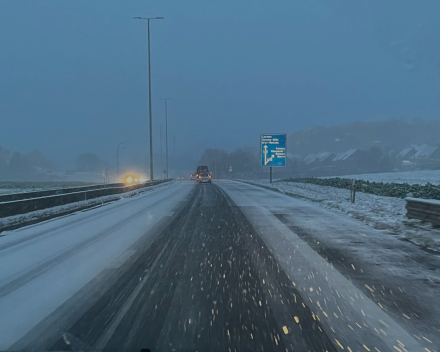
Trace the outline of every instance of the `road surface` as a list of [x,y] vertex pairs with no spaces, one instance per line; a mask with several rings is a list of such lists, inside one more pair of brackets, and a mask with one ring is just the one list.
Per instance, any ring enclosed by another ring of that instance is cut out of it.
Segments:
[[[371,268],[367,261],[382,243],[364,244],[368,259],[358,250],[346,245],[345,232],[372,231],[352,221],[283,195],[239,182],[223,181],[202,185],[184,181],[150,191],[142,195],[11,232],[0,238],[0,299],[0,350],[92,351],[139,351],[143,349],[160,351],[437,351],[439,339],[435,303],[439,294],[439,259],[432,255],[407,266],[414,273],[430,279],[425,285],[422,303],[409,285],[417,283],[418,277],[399,276],[390,271]],[[326,236],[340,243],[339,253],[331,240],[319,239],[327,225]],[[407,248],[396,240],[394,247],[398,253]],[[388,260],[380,255],[374,258],[382,264]],[[306,217],[315,217],[312,224],[303,223]],[[412,247],[412,259],[420,254]]]

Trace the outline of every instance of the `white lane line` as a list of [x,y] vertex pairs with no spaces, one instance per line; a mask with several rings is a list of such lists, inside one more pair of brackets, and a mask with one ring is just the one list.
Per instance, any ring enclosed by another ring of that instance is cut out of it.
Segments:
[[95,349],[98,351],[102,351],[105,347],[113,335],[118,326],[132,305],[134,301],[148,280],[150,273],[153,272],[156,265],[159,260],[162,256],[169,242],[169,240],[163,247],[161,251],[153,263],[148,272],[148,274],[142,277],[140,282],[136,288],[132,292],[108,328],[102,336],[98,339]]
[[[244,188],[242,184],[230,181],[221,183],[221,187],[240,208],[265,243],[285,272],[306,300],[310,300],[310,307],[321,316],[321,323],[329,336],[333,333],[342,339],[352,342],[351,347],[355,345],[354,341],[362,341],[368,339],[371,343],[371,335],[376,336],[378,342],[384,344],[392,351],[397,339],[404,343],[408,351],[423,351],[422,346],[383,310],[367,297],[332,266],[267,209],[263,205],[266,198],[261,196],[261,201],[252,194],[255,187],[250,185]],[[362,330],[354,331],[349,330],[348,324],[342,323],[347,317],[355,318],[360,322],[364,321],[367,323]],[[336,310],[338,301],[345,311],[343,317],[335,318],[329,313],[327,317],[323,312],[327,310],[326,314]],[[381,328],[386,332],[385,336],[374,335],[373,328],[379,326],[384,321],[388,326]],[[280,202],[285,202],[283,198],[288,196],[278,195]],[[318,296],[319,288],[325,289]],[[273,199],[272,193],[266,193]],[[361,312],[368,312],[366,317]],[[259,188],[262,194],[265,189]],[[321,304],[325,302],[326,308]]]

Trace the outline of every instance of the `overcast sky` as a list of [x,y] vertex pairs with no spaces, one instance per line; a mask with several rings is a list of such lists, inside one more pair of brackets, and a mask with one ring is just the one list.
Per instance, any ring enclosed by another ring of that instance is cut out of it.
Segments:
[[151,21],[152,84],[155,148],[159,151],[159,126],[165,127],[162,97],[173,97],[169,102],[169,136],[175,135],[178,152],[198,154],[206,147],[215,146],[230,149],[255,143],[263,132],[291,132],[317,125],[329,125],[351,121],[401,117],[440,118],[440,20],[440,2],[436,0],[360,0],[356,1],[336,0],[279,1],[239,0],[208,1],[204,0],[78,0],[72,1],[0,0],[0,145],[11,150],[29,151],[36,148],[55,161],[72,161],[80,152],[94,152],[110,161],[119,142],[132,141],[132,148],[146,153],[148,137],[146,22],[133,20],[132,16],[164,16],[165,20]]

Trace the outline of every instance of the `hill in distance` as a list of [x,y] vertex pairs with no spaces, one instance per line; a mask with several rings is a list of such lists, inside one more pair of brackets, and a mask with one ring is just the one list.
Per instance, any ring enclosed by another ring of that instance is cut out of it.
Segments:
[[392,150],[399,151],[413,144],[419,144],[438,145],[440,142],[440,120],[425,120],[418,118],[412,119],[401,119],[377,121],[357,122],[334,126],[326,127],[314,127],[304,131],[300,131],[288,136],[288,152],[294,154],[298,154],[304,157],[311,153],[328,152],[338,153],[346,151],[350,149],[358,149],[367,150],[374,146],[379,147],[385,150]]

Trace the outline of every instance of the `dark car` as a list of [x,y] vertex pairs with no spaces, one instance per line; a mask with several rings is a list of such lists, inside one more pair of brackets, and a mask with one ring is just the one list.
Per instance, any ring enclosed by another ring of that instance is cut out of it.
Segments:
[[212,176],[208,173],[200,173],[202,174],[198,174],[197,179],[198,182],[201,183],[212,183]]
[[201,165],[197,167],[196,178],[196,179],[198,182],[199,183],[212,183],[212,177],[207,166],[205,165]]

